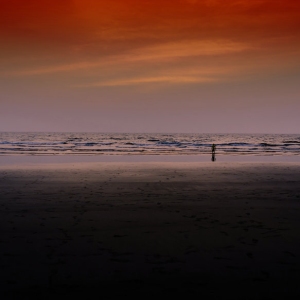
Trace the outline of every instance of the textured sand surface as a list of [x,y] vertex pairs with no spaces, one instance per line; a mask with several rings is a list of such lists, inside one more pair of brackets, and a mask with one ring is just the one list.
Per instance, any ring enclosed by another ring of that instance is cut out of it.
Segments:
[[300,296],[299,280],[300,276],[300,164],[294,163],[92,163],[86,164],[32,165],[0,168],[0,280],[3,299],[22,298],[64,299],[76,295],[92,299],[95,291],[100,297],[104,292],[109,293],[105,298],[130,295],[148,298],[158,295],[188,295],[212,299],[226,296],[235,299],[280,299],[295,292]]

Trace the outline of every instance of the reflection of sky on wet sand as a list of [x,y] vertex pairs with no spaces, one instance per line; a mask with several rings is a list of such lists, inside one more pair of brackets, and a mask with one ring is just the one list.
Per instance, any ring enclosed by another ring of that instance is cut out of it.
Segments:
[[[13,167],[30,166],[38,166],[42,164],[64,164],[78,164],[78,166],[88,164],[99,163],[152,163],[170,163],[171,166],[174,163],[205,163],[211,161],[211,154],[204,155],[159,155],[161,156],[153,155],[134,155],[130,156],[126,155],[110,156],[68,156],[0,156],[0,168],[9,166]],[[270,155],[260,156],[254,155],[256,156],[220,155],[215,154],[216,159],[214,163],[253,163],[257,162],[264,163],[300,163],[300,156],[274,156]]]

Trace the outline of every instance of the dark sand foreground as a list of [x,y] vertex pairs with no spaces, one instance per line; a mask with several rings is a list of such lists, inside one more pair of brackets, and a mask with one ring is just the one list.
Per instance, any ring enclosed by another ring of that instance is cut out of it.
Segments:
[[129,295],[143,299],[149,299],[159,296],[186,296],[201,299],[296,299],[300,292],[300,163],[96,163],[89,164],[31,165],[20,167],[0,167],[0,273],[1,299],[68,299],[77,295],[88,299],[110,299]]

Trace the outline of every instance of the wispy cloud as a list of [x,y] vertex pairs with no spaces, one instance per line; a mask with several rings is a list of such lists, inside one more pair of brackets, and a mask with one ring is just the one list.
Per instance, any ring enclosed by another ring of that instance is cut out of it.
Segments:
[[174,84],[184,84],[201,83],[205,83],[214,82],[218,79],[211,77],[206,77],[184,76],[157,76],[155,77],[142,77],[127,79],[121,79],[104,81],[92,83],[77,85],[77,87],[85,88],[92,87],[103,87],[126,86],[135,85],[148,84],[157,84],[161,83]]
[[243,43],[240,43],[223,40],[208,40],[206,41],[184,41],[169,43],[161,44],[134,50],[129,57],[124,57],[130,61],[149,61],[151,62],[156,61],[177,59],[189,57],[202,56],[208,56],[223,55],[240,52],[253,48]]
[[76,71],[87,70],[87,71],[99,68],[113,68],[118,71],[119,66],[130,65],[130,68],[134,68],[134,64],[150,64],[158,63],[175,64],[181,60],[204,56],[209,56],[224,55],[241,52],[251,49],[252,47],[246,44],[223,40],[206,40],[202,41],[182,41],[170,43],[166,43],[133,49],[132,50],[122,54],[105,56],[103,58],[92,61],[84,61],[65,64],[61,64],[49,66],[37,67],[29,69],[17,70],[6,72],[5,75],[16,76],[30,76],[52,74],[73,72]]
[[27,69],[11,71],[10,72],[6,72],[5,75],[18,76],[31,76],[47,74],[65,73],[74,71],[79,70],[94,68],[96,68],[102,65],[102,63],[96,62],[75,62],[77,63],[64,64],[60,64],[53,66],[46,66]]

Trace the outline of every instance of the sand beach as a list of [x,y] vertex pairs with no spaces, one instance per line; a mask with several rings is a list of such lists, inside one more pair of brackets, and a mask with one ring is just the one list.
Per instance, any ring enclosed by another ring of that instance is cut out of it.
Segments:
[[159,296],[189,296],[210,299],[228,298],[235,299],[279,299],[300,296],[299,280],[300,276],[300,163],[279,162],[90,162],[88,163],[28,164],[1,165],[0,170],[0,278],[2,299],[66,299],[77,296],[93,299],[95,294],[106,299],[127,296],[140,297],[148,299]]

